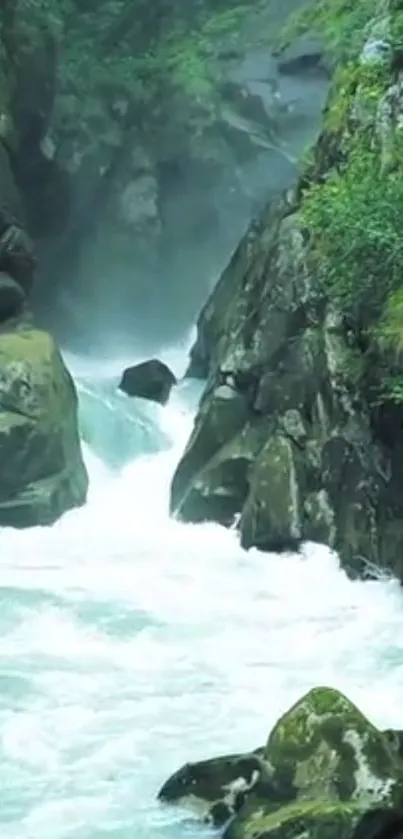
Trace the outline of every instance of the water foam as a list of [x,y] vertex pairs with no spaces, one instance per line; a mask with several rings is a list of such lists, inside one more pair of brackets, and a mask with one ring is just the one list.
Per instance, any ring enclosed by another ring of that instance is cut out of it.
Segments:
[[34,529],[28,533],[1,530],[0,691],[0,831],[2,839],[178,839],[201,832],[188,814],[156,806],[155,794],[163,779],[185,761],[221,752],[252,748],[264,742],[273,720],[303,692],[314,684],[327,683],[345,690],[378,725],[403,727],[401,700],[403,681],[403,604],[401,590],[395,581],[350,582],[340,570],[337,558],[321,546],[307,546],[301,555],[274,556],[241,551],[235,533],[213,525],[185,525],[168,518],[167,505],[170,477],[193,423],[187,392],[179,389],[166,409],[155,408],[155,420],[171,440],[169,449],[139,457],[119,471],[108,469],[87,447],[86,456],[92,479],[88,506],[70,513],[50,529]]

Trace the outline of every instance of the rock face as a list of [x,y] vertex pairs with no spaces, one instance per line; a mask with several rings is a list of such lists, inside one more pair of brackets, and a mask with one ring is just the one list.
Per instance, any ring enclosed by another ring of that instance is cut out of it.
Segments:
[[[19,2],[3,4],[0,14],[3,38],[7,33],[14,50],[12,63],[1,45],[0,70],[0,463],[0,526],[26,527],[51,524],[67,510],[85,502],[88,480],[80,449],[77,421],[77,399],[74,385],[51,335],[36,328],[29,310],[28,297],[32,287],[37,260],[34,243],[27,231],[26,205],[18,185],[23,179],[18,156],[28,154],[28,147],[34,147],[49,114],[49,66],[52,50],[47,33],[28,26],[29,11]],[[24,7],[26,16],[19,15]]]
[[21,313],[24,307],[25,301],[25,295],[23,289],[14,281],[10,275],[4,272],[0,272],[0,321],[5,321]]
[[384,839],[385,836],[389,836],[393,839],[400,839],[403,835],[403,809],[375,808],[365,814],[356,826],[352,839]]
[[47,333],[26,325],[15,328],[3,328],[0,334],[0,526],[26,527],[51,524],[67,509],[81,505],[85,501],[88,480],[82,459],[77,428],[77,399],[73,383],[51,336]]
[[[380,566],[403,578],[403,485],[400,462],[403,443],[400,381],[401,357],[401,325],[397,317],[401,270],[392,239],[398,236],[399,190],[403,180],[398,153],[393,151],[401,113],[401,79],[396,83],[393,12],[385,24],[383,5],[380,18],[373,21],[359,55],[356,51],[347,70],[340,66],[325,112],[323,129],[297,184],[269,206],[248,231],[200,315],[188,375],[208,379],[194,429],[172,483],[172,512],[189,521],[212,519],[228,526],[237,520],[243,546],[275,551],[293,549],[305,539],[325,543],[338,551],[346,569],[353,574],[367,573]],[[377,33],[386,28],[385,49],[368,53]],[[386,258],[393,265],[386,283],[379,267]]]
[[[217,824],[226,824],[225,839],[285,839],[302,835],[308,839],[318,839],[325,836],[329,839],[351,839],[354,829],[357,837],[362,834],[360,824],[375,824],[375,817],[366,812],[379,806],[377,821],[381,824],[381,813],[395,812],[384,808],[400,806],[403,792],[403,763],[390,748],[388,739],[370,723],[344,695],[330,688],[315,688],[299,700],[276,724],[265,747],[249,754],[223,757],[185,766],[169,779],[158,794],[162,801],[195,807],[207,820]],[[395,813],[395,824],[399,816]]]
[[126,369],[123,374],[118,388],[129,396],[138,397],[157,402],[163,405],[167,403],[172,388],[176,383],[176,378],[170,369],[162,362],[157,359],[152,359],[147,361]]

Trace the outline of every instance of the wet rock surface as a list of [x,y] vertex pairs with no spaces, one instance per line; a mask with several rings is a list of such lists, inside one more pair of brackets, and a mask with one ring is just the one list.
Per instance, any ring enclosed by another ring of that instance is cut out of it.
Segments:
[[118,388],[129,396],[141,398],[159,403],[163,405],[167,403],[172,388],[177,382],[176,378],[167,365],[157,359],[152,359],[128,368],[124,371]]
[[0,453],[1,463],[0,490],[0,525],[20,528],[51,524],[67,510],[85,503],[88,480],[81,453],[77,423],[77,400],[73,382],[50,335],[31,326],[20,324],[10,328],[3,328],[0,334]]
[[[400,111],[397,89],[388,63],[382,57],[379,73],[388,73],[378,107],[369,112],[362,82],[354,81],[350,95],[340,106],[340,91],[335,80],[326,108],[323,128],[312,150],[311,159],[294,185],[270,203],[249,228],[199,316],[196,342],[192,348],[188,375],[207,379],[194,429],[172,481],[171,508],[176,515],[190,521],[211,520],[238,527],[243,545],[268,551],[295,550],[304,540],[325,543],[338,552],[345,568],[352,575],[373,575],[379,567],[402,578],[403,490],[399,466],[402,447],[400,406],[383,395],[388,364],[394,370],[390,355],[378,347],[374,322],[362,328],[326,290],[321,251],[306,215],[306,198],[331,177],[337,186],[337,176],[347,164],[350,138],[361,134],[375,138],[381,178],[395,171],[389,159]],[[356,70],[368,80],[367,45],[363,46]],[[317,55],[317,46],[296,52],[293,58]],[[338,278],[338,251],[328,269]],[[372,327],[375,337],[368,342],[362,335]],[[342,124],[334,130],[329,113]],[[382,93],[375,88],[373,98]]]

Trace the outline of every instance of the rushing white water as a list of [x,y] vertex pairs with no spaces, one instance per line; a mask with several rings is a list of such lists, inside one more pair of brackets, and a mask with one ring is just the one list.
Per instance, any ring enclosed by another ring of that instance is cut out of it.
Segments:
[[[0,839],[178,839],[209,834],[186,813],[157,805],[155,795],[161,783],[185,761],[262,745],[275,718],[311,685],[327,683],[345,690],[377,724],[403,726],[403,593],[395,582],[350,582],[339,569],[337,559],[322,547],[308,547],[302,556],[277,556],[241,551],[235,533],[211,525],[193,526],[170,521],[167,512],[169,480],[192,425],[190,386],[178,389],[166,409],[155,407],[140,416],[155,438],[154,451],[133,456],[129,464],[107,466],[89,449],[85,450],[92,479],[88,506],[69,514],[53,527],[26,532],[0,531],[1,570],[0,650]],[[90,437],[92,420],[97,450],[112,448],[134,421],[123,398],[107,397],[98,367],[78,373],[94,396],[85,403],[84,422]],[[101,441],[97,414],[104,409],[105,437]]]

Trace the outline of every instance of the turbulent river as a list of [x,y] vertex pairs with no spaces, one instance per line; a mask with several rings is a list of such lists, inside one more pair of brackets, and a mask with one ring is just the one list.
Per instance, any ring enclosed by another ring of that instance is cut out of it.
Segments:
[[[337,558],[321,547],[308,545],[302,555],[277,556],[241,551],[235,533],[212,525],[185,525],[169,519],[167,511],[170,478],[190,430],[198,394],[192,382],[178,387],[166,409],[142,404],[115,394],[115,374],[123,365],[85,364],[70,358],[80,391],[82,434],[91,483],[87,507],[68,514],[52,528],[22,532],[0,530],[0,839],[203,839],[210,834],[189,813],[157,805],[155,795],[163,780],[184,762],[236,750],[249,750],[263,743],[273,722],[303,691],[316,684],[328,684],[344,690],[378,725],[403,727],[403,593],[394,581],[350,582],[339,568]],[[184,357],[165,357],[180,370]]]

